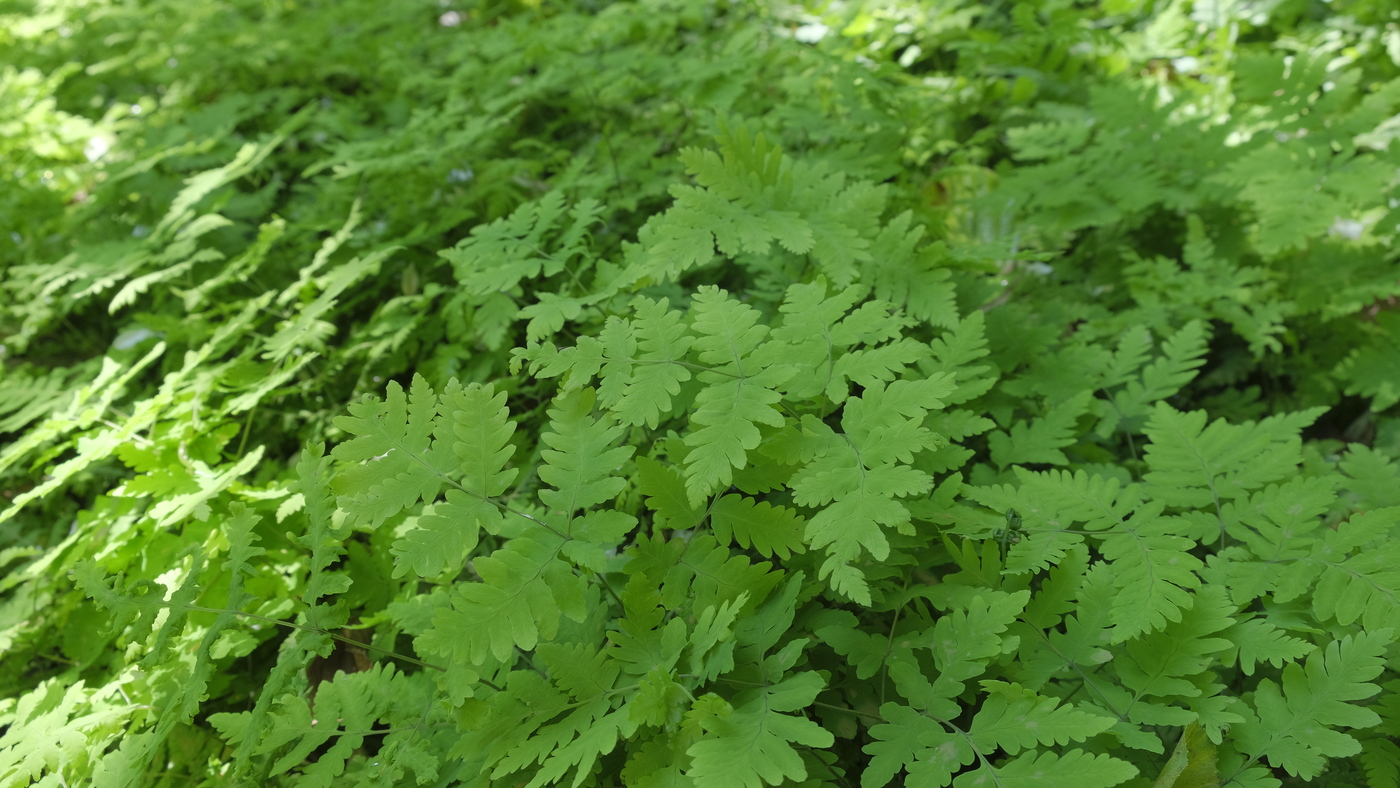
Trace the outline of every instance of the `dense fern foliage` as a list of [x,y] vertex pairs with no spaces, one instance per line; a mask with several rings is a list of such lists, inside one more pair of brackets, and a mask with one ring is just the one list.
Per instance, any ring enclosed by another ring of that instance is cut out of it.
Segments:
[[1393,248],[1400,225],[1400,20],[1387,2],[1149,0],[772,4],[758,0],[323,2],[14,0],[0,4],[0,360],[0,786],[759,786],[1400,787],[1400,268]]

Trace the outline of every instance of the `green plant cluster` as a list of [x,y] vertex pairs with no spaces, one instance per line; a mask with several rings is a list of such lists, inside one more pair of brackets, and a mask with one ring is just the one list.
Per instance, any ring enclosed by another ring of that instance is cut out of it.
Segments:
[[1298,784],[1400,788],[1400,267],[1400,14],[1386,1],[916,0],[780,4],[757,0],[403,0],[6,0],[0,3],[0,507],[0,786],[505,786],[1261,788]]

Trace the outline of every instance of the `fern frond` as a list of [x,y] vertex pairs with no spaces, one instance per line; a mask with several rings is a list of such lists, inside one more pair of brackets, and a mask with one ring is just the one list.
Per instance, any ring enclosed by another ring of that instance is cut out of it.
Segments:
[[1340,468],[1350,478],[1342,485],[1355,499],[1357,508],[1363,510],[1400,505],[1400,468],[1384,453],[1361,444],[1351,444],[1340,463]]
[[1358,621],[1368,630],[1376,630],[1395,620],[1400,611],[1400,545],[1393,540],[1394,526],[1400,522],[1400,507],[1390,507],[1355,515],[1324,536],[1321,542],[1314,541],[1308,560],[1300,560],[1285,569],[1275,596],[1278,601],[1285,602],[1307,593],[1309,582],[1316,575],[1317,581],[1310,595],[1312,609],[1320,621],[1333,620],[1345,626]]
[[1168,624],[1161,629],[1131,640],[1126,647],[1126,658],[1115,660],[1117,672],[1124,686],[1134,691],[1136,700],[1148,696],[1165,699],[1195,697],[1201,691],[1187,678],[1199,675],[1213,663],[1209,656],[1232,647],[1229,639],[1219,636],[1233,624],[1234,606],[1221,586],[1208,586],[1199,590],[1181,612],[1181,620]]
[[[655,428],[662,417],[670,415],[672,399],[681,391],[681,385],[691,378],[690,370],[678,363],[684,360],[695,339],[687,333],[680,313],[668,309],[668,300],[663,298],[658,302],[639,296],[632,304],[635,316],[632,323],[638,347],[637,364],[632,365],[630,377],[626,378],[626,386],[614,407],[605,396],[604,403],[614,408],[623,422],[630,425],[646,424],[648,428]],[[609,358],[629,358],[609,352]],[[604,386],[608,385],[606,376]]]
[[951,405],[959,405],[977,398],[989,391],[996,382],[998,373],[994,366],[988,365],[974,367],[969,366],[975,361],[989,355],[985,330],[985,314],[980,310],[973,310],[952,328],[930,343],[932,359],[920,364],[920,369],[931,377],[938,373],[954,373],[957,387],[949,396],[947,401]]
[[1301,658],[1312,652],[1316,647],[1308,641],[1285,634],[1285,630],[1278,628],[1266,618],[1255,618],[1236,622],[1222,633],[1230,643],[1232,652],[1237,652],[1240,669],[1247,675],[1253,675],[1257,664],[1268,663],[1277,668]]
[[1129,339],[1134,336],[1145,337],[1146,331],[1128,332],[1115,355],[1115,368],[1106,377],[1104,389],[1113,388],[1121,382],[1126,386],[1113,394],[1110,407],[1103,408],[1104,416],[1097,428],[1098,434],[1107,436],[1120,427],[1131,432],[1139,431],[1150,412],[1151,405],[1175,394],[1195,377],[1200,366],[1205,362],[1209,333],[1203,321],[1191,321],[1166,340],[1162,347],[1162,355],[1143,368],[1139,378],[1127,370],[1136,370],[1147,354],[1145,348]]
[[836,652],[847,659],[856,669],[856,677],[863,680],[873,676],[884,666],[891,651],[891,643],[889,638],[879,633],[870,633],[858,628],[856,618],[847,611],[831,611],[832,615],[841,619],[841,623],[827,625],[815,630],[816,635]]
[[1200,587],[1201,581],[1196,572],[1205,565],[1201,560],[1189,552],[1196,544],[1179,533],[1182,524],[1161,516],[1162,507],[1159,501],[1143,505],[1126,523],[1103,540],[1099,550],[1112,565],[1119,591],[1114,601],[1112,619],[1114,623],[1113,642],[1121,642],[1162,628],[1170,621],[1179,621],[1183,610],[1193,605],[1190,591]]
[[492,385],[471,384],[463,387],[451,380],[440,398],[439,407],[443,414],[435,425],[436,444],[449,441],[456,463],[451,475],[460,477],[463,489],[453,488],[446,492],[446,501],[419,516],[415,526],[394,542],[391,552],[396,556],[394,576],[399,577],[411,571],[419,577],[432,577],[447,571],[457,571],[476,546],[480,530],[496,533],[504,516],[491,499],[501,495],[516,476],[516,470],[503,467],[515,448],[508,443],[515,427],[505,406],[505,393],[495,393]]
[[[62,412],[55,414],[0,451],[0,472],[13,466],[31,452],[54,440],[93,426],[96,418],[107,410],[126,390],[127,384],[163,355],[167,344],[160,342],[138,360],[126,368],[109,358],[104,358],[101,369],[89,385],[79,387]],[[42,482],[14,496],[8,507],[0,511],[0,524],[18,515],[28,504],[49,494],[92,465],[110,456],[155,422],[168,403],[168,394],[144,400],[133,405],[131,417],[120,424],[86,437],[78,446],[77,455],[49,469]],[[179,379],[178,375],[166,383],[172,388]],[[200,350],[208,352],[210,345]],[[236,318],[229,323],[237,324]]]
[[1378,724],[1381,718],[1372,710],[1353,704],[1379,693],[1380,688],[1369,681],[1382,673],[1386,650],[1393,638],[1393,630],[1388,628],[1343,637],[1309,656],[1304,667],[1292,662],[1284,667],[1281,687],[1270,679],[1260,680],[1253,702],[1258,714],[1231,728],[1231,735],[1240,751],[1255,759],[1265,759],[1295,776],[1310,780],[1323,773],[1327,758],[1355,755],[1362,745],[1352,736],[1335,728],[1367,728]]
[[[0,736],[0,779],[7,785],[61,785],[64,779],[57,768],[85,760],[99,758],[112,738],[102,734],[103,727],[120,725],[136,709],[130,704],[100,699],[97,695],[102,689],[87,689],[81,681],[66,685],[60,678],[50,678],[42,681],[8,705],[5,715],[6,729]],[[110,775],[120,779],[143,775],[148,760],[145,756],[154,747],[137,757],[131,768],[108,769]]]
[[61,368],[49,370],[44,374],[38,370],[31,372],[21,367],[0,372],[0,434],[16,432],[38,419],[43,419],[64,408],[78,386],[72,378],[75,370]]
[[[889,313],[888,304],[869,300],[852,310],[865,296],[867,289],[854,284],[828,297],[825,277],[819,277],[814,283],[790,285],[778,310],[783,316],[782,324],[773,330],[771,339],[762,351],[769,356],[781,359],[796,368],[795,376],[786,383],[786,393],[794,399],[808,399],[825,391],[834,402],[845,400],[847,379],[853,377],[851,373],[867,369],[866,375],[880,375],[882,380],[890,381],[889,369],[900,362],[891,357],[884,373],[880,372],[877,356],[861,362],[862,355],[873,351],[853,351],[854,346],[861,343],[872,345],[898,337],[903,320]],[[843,374],[837,369],[843,365],[851,371]]]
[[[351,586],[351,577],[345,571],[335,571],[330,568],[345,554],[344,544],[350,529],[343,522],[337,526],[335,522],[335,498],[330,489],[332,459],[324,454],[324,443],[306,447],[296,467],[298,478],[296,488],[304,503],[308,526],[305,534],[291,537],[294,542],[310,553],[309,566],[310,571],[301,600],[307,607],[304,613],[306,625],[327,633],[343,626],[345,619],[344,611],[337,613],[325,599],[346,592]],[[329,637],[298,632],[300,645],[314,653],[321,653],[329,644]]]
[[[1067,600],[1074,593],[1076,603],[1071,608],[1066,601],[1059,604],[1063,617],[1062,631],[1051,630],[1042,644],[1032,641],[1015,674],[1019,682],[1032,689],[1039,689],[1054,675],[1067,670],[1081,675],[1113,659],[1115,655],[1105,647],[1113,632],[1112,612],[1116,596],[1114,573],[1107,563],[1096,562],[1080,577],[1060,576],[1056,596]],[[1033,601],[1027,611],[1040,612]],[[1086,676],[1086,681],[1097,687],[1096,679]]]
[[523,204],[507,217],[474,226],[469,237],[439,254],[453,265],[456,281],[474,295],[485,296],[492,293],[513,291],[522,282],[555,275],[588,254],[587,232],[600,221],[601,206],[596,200],[584,199],[567,211],[568,219],[565,227],[566,208],[562,193],[553,191],[534,201]]
[[1377,412],[1389,409],[1400,400],[1400,386],[1395,383],[1400,377],[1400,352],[1395,351],[1400,337],[1400,320],[1394,313],[1386,311],[1377,316],[1372,340],[1352,350],[1347,357],[1337,364],[1334,373],[1347,383],[1345,394],[1371,397],[1371,411]]
[[[361,523],[374,527],[421,501],[428,505],[407,531],[395,541],[391,552],[396,556],[395,578],[411,572],[425,578],[458,568],[476,546],[480,530],[497,531],[502,515],[493,499],[503,493],[517,472],[504,467],[514,448],[508,444],[514,426],[504,405],[505,393],[496,394],[492,385],[470,384],[464,387],[451,379],[439,398],[420,376],[416,376],[408,397],[394,381],[389,384],[385,402],[366,400],[350,407],[353,416],[340,418],[339,427],[355,437],[333,449],[332,456],[342,463],[335,484],[345,492],[338,501],[350,526]],[[434,503],[442,486],[449,486],[445,502]]]
[[1034,749],[1037,745],[1062,745],[1071,742],[1082,742],[1112,727],[1117,721],[1112,717],[1083,711],[1071,705],[1062,705],[1058,699],[1041,696],[1014,683],[989,680],[980,683],[988,692],[988,697],[974,718],[968,733],[971,744],[985,754],[1000,748],[1010,756],[1015,756],[1022,750]]
[[1367,784],[1372,788],[1400,788],[1400,745],[1390,738],[1368,737],[1362,741],[1363,749],[1359,757],[1367,778]]
[[1029,592],[1006,593],[982,591],[964,608],[958,608],[939,618],[933,627],[908,640],[914,649],[930,648],[937,670],[931,682],[909,648],[895,648],[890,659],[889,677],[908,705],[893,702],[882,704],[880,712],[885,721],[869,729],[874,741],[863,748],[872,757],[861,784],[867,788],[882,788],[903,769],[913,778],[935,785],[946,785],[955,771],[974,760],[976,754],[964,737],[952,741],[950,722],[960,714],[956,698],[964,691],[966,681],[984,673],[987,661],[1001,652],[1003,635],[1029,600]]
[[942,398],[952,391],[951,376],[945,375],[921,381],[898,380],[887,388],[879,383],[846,403],[842,418],[844,438],[837,438],[829,427],[812,417],[803,422],[810,432],[832,438],[790,481],[796,503],[805,506],[826,506],[807,523],[806,538],[812,548],[825,548],[828,554],[819,574],[842,594],[863,604],[870,604],[869,590],[861,571],[850,564],[865,550],[878,561],[889,556],[889,543],[880,526],[902,528],[910,522],[910,512],[896,498],[926,493],[932,486],[932,478],[908,465],[915,453],[936,445],[936,436],[921,425],[927,411],[944,407]]
[[[768,562],[753,563],[745,555],[731,555],[729,549],[719,545],[713,536],[706,534],[692,537],[688,543],[682,542],[685,551],[664,567],[662,593],[663,603],[668,609],[679,610],[687,606],[695,613],[747,595],[751,605],[756,605],[765,599],[782,577]],[[644,553],[634,554],[634,562],[625,568],[630,573],[645,571],[652,574]]]
[[342,464],[337,480],[339,488],[345,491],[337,505],[347,512],[350,524],[363,524],[374,527],[420,501],[430,502],[435,498],[447,475],[446,467],[435,467],[430,460],[446,461],[446,452],[429,453],[437,414],[437,398],[425,379],[416,375],[409,396],[394,380],[388,384],[385,401],[377,402],[368,397],[348,407],[352,415],[337,417],[334,424],[355,438],[335,446],[331,455]]
[[[492,759],[492,775],[495,780],[540,764],[527,785],[534,788],[554,784],[571,769],[577,769],[580,775],[587,775],[598,757],[607,754],[616,746],[619,737],[631,736],[638,724],[629,720],[628,709],[612,710],[611,696],[619,674],[620,663],[587,644],[541,644],[536,656],[549,673],[552,685],[564,691],[563,696],[573,700],[562,717],[538,726],[530,737],[509,748],[499,759]],[[540,716],[546,720],[554,715],[542,708]]]
[[[349,758],[381,720],[391,723],[417,723],[423,719],[429,692],[423,677],[400,674],[391,666],[377,665],[364,672],[338,673],[334,679],[318,685],[314,711],[306,699],[290,694],[281,696],[269,716],[271,726],[259,735],[250,712],[211,714],[210,722],[231,743],[242,745],[252,740],[253,754],[275,757],[270,767],[273,775],[299,770],[298,784],[326,788],[339,784]],[[415,746],[410,732],[390,733],[381,750],[379,772],[413,769],[420,781],[433,779],[438,768],[435,757]],[[326,744],[331,745],[315,762],[306,763],[311,753]]]
[[688,148],[680,156],[699,186],[675,185],[669,189],[676,202],[665,213],[654,216],[638,231],[638,251],[629,256],[628,269],[620,279],[628,281],[668,281],[709,262],[717,252],[731,258],[741,254],[767,255],[774,241],[788,254],[811,254],[821,271],[842,289],[853,281],[871,257],[870,249],[886,199],[886,186],[860,181],[848,183],[844,172],[828,173],[823,167],[790,163],[763,134],[754,134],[741,124],[730,125],[721,118],[717,136],[720,152]]
[[[472,562],[483,582],[458,584],[454,589],[450,607],[436,611],[431,629],[419,639],[425,648],[479,666],[489,657],[505,662],[517,647],[529,651],[557,634],[561,614],[579,622],[585,617],[586,581],[564,557],[596,570],[601,569],[604,550],[620,541],[637,523],[630,514],[592,508],[616,496],[626,484],[611,472],[629,458],[632,448],[614,446],[622,431],[609,416],[592,417],[595,393],[590,387],[563,393],[548,412],[551,424],[541,441],[552,448],[543,450],[539,477],[555,488],[539,491],[540,501],[552,510],[540,518],[518,511],[529,523],[503,547]],[[463,450],[484,455],[467,462],[469,472],[477,476],[489,491],[502,491],[512,477],[499,469],[509,452],[504,448],[508,435],[502,396],[483,391],[475,395],[486,419],[464,433]]]
[[418,640],[429,651],[480,666],[490,657],[501,663],[508,660],[516,647],[532,651],[538,642],[552,640],[558,630],[560,613],[582,620],[583,581],[559,555],[563,540],[537,527],[511,540],[507,546],[474,560],[474,567],[483,582],[458,584],[451,594],[451,608],[436,611],[431,629]]
[[770,144],[763,134],[753,135],[742,124],[731,127],[720,119],[718,138],[720,153],[688,147],[680,155],[689,173],[695,176],[699,187],[676,185],[670,191],[676,202],[671,209],[648,222],[638,237],[649,250],[650,261],[665,278],[676,277],[689,268],[708,262],[716,251],[731,257],[745,251],[763,255],[775,239],[790,252],[801,254],[812,250],[814,230],[793,208],[795,181],[793,169],[779,148]]
[[1145,477],[1150,495],[1168,505],[1198,508],[1213,506],[1218,511],[1222,502],[1246,496],[1253,490],[1283,479],[1301,462],[1300,430],[1321,416],[1325,409],[1319,408],[1237,425],[1218,420],[1206,426],[1207,414],[1202,411],[1182,413],[1159,401],[1144,431],[1151,441],[1145,456],[1149,469]]
[[833,745],[834,735],[805,717],[782,713],[805,709],[825,687],[825,682],[815,671],[804,671],[761,689],[736,694],[730,713],[700,718],[700,724],[707,735],[687,750],[693,762],[686,774],[700,788],[761,788],[788,780],[805,780],[808,772],[794,745],[823,748]]
[[649,457],[638,457],[636,461],[638,489],[645,498],[646,507],[652,512],[653,532],[661,528],[676,530],[687,530],[693,528],[703,520],[705,512],[691,505],[686,495],[684,480],[679,470]]
[[324,277],[317,280],[323,289],[317,298],[299,309],[294,317],[284,322],[276,333],[266,341],[262,357],[279,363],[300,349],[309,349],[321,352],[326,352],[326,342],[336,331],[334,324],[322,319],[334,308],[342,294],[361,280],[378,272],[381,263],[397,251],[399,247],[387,247],[356,258],[338,267]]
[[786,559],[793,553],[804,553],[802,537],[805,524],[804,518],[787,507],[773,505],[765,501],[756,502],[751,498],[737,494],[728,494],[716,500],[710,511],[712,527],[717,538],[723,543],[733,543],[743,548],[752,548],[766,558],[775,557]]
[[699,336],[695,342],[701,360],[712,367],[698,377],[707,386],[698,393],[691,421],[700,427],[686,436],[685,443],[692,448],[685,462],[687,493],[692,505],[698,507],[706,496],[731,483],[734,469],[745,467],[748,452],[757,447],[762,436],[756,425],[782,426],[785,418],[775,406],[783,397],[775,389],[797,372],[793,366],[761,361],[752,356],[768,332],[767,326],[756,325],[759,313],[714,286],[702,286],[694,299],[694,329]]
[[922,225],[912,226],[913,212],[905,211],[889,220],[880,230],[870,249],[870,259],[862,266],[863,279],[871,283],[876,297],[903,308],[908,314],[931,325],[946,328],[954,328],[960,319],[950,270],[935,265],[948,254],[943,244],[933,244],[920,249],[916,248],[924,233]]
[[1070,462],[1060,449],[1074,444],[1078,438],[1076,422],[1088,409],[1093,399],[1091,391],[1083,391],[1052,408],[1043,416],[1029,422],[1016,422],[1009,431],[997,430],[988,435],[992,463],[1001,469],[1020,464],[1043,464],[1064,465]]
[[1129,780],[1138,774],[1138,768],[1129,763],[1106,754],[1092,754],[1074,748],[1062,754],[1044,751],[1028,753],[995,767],[985,766],[969,775],[967,785],[974,785],[981,781],[993,781],[1009,788],[1109,788]]
[[550,447],[540,453],[545,463],[539,470],[539,477],[556,489],[540,491],[540,501],[571,521],[577,512],[612,499],[626,486],[625,479],[612,475],[632,454],[634,448],[613,446],[624,432],[607,414],[597,419],[591,416],[596,397],[592,388],[584,388],[566,394],[557,399],[548,413],[550,430],[542,435],[541,441]]
[[686,620],[679,618],[666,619],[665,611],[661,606],[661,595],[644,574],[635,574],[620,595],[624,614],[618,621],[617,629],[606,633],[607,640],[614,645],[611,651],[613,659],[620,663],[624,672],[630,675],[647,675],[657,670],[670,672],[688,643]]

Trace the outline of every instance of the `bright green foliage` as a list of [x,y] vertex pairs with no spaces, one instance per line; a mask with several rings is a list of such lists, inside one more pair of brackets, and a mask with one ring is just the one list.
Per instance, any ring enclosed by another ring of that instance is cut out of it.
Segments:
[[1390,3],[963,2],[787,4],[677,1],[437,3],[25,0],[0,7],[0,225],[0,536],[0,786],[878,787],[882,786],[1265,787],[1291,781],[1400,787],[1400,688],[1392,643],[1400,604],[1400,321],[1396,320],[1400,71]]
[[707,384],[696,397],[696,406],[691,416],[692,423],[702,426],[687,437],[686,442],[691,449],[686,458],[687,495],[692,506],[698,506],[706,496],[732,482],[732,470],[746,467],[747,453],[757,447],[760,440],[759,423],[778,428],[784,422],[782,415],[774,406],[782,397],[775,389],[789,379],[794,371],[788,366],[751,358],[767,331],[756,324],[758,312],[735,301],[716,288],[702,287],[695,300],[694,327],[699,360],[711,368],[697,377],[700,383]]
[[1379,717],[1372,711],[1351,704],[1377,694],[1379,687],[1367,682],[1381,673],[1385,648],[1393,638],[1393,629],[1380,629],[1373,633],[1349,636],[1328,645],[1325,651],[1309,656],[1304,667],[1294,662],[1283,671],[1282,687],[1270,680],[1261,681],[1255,697],[1256,717],[1247,719],[1239,725],[1240,750],[1254,758],[1266,757],[1292,774],[1310,779],[1322,773],[1325,758],[1352,755],[1360,750],[1360,745],[1351,735],[1330,729],[1334,727],[1361,728],[1377,725]]

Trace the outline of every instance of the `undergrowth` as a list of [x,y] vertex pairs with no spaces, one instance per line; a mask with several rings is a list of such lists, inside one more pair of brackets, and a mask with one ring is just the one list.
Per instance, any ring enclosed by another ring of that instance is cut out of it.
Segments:
[[33,0],[0,5],[0,122],[3,126],[0,447],[0,786],[855,786],[1400,786],[1400,419],[1400,321],[1395,310],[1400,36],[1385,2],[1237,4],[1145,1],[768,5],[763,2],[299,3]]

